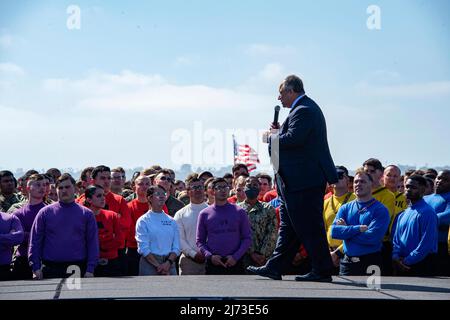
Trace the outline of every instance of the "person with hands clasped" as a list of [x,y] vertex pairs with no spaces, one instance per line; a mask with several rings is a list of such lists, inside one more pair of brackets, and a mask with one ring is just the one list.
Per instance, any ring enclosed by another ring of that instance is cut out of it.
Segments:
[[221,178],[217,178],[212,181],[212,187],[215,199],[214,204],[204,209],[200,212],[197,224],[197,230],[196,243],[206,258],[205,271],[207,275],[218,275],[229,274],[236,275],[245,273],[244,265],[242,258],[252,244],[252,233],[248,216],[245,210],[227,201],[229,191],[229,187],[225,179]]
[[162,211],[167,197],[166,190],[161,186],[154,185],[149,187],[147,193],[147,197],[151,209],[137,220],[135,237],[138,245],[138,252],[141,256],[139,267],[139,275],[177,275],[175,261],[180,252],[178,227],[176,221],[171,217]]

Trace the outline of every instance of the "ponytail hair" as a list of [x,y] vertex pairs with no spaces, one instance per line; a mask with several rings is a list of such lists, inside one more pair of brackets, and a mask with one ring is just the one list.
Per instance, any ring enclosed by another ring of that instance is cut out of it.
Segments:
[[92,198],[97,190],[97,189],[101,189],[103,190],[104,188],[100,186],[96,185],[91,185],[87,187],[84,193],[85,197],[84,204],[84,206],[88,207],[89,205],[89,203],[87,203],[86,199],[92,199]]

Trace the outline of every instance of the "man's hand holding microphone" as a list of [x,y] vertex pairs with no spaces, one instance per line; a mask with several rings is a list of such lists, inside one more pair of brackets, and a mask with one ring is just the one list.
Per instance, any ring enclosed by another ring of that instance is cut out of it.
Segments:
[[280,110],[280,106],[276,105],[274,109],[274,119],[272,123],[271,122],[270,130],[263,133],[263,142],[265,143],[269,143],[271,134],[277,134],[279,131],[280,125],[278,121],[279,112]]

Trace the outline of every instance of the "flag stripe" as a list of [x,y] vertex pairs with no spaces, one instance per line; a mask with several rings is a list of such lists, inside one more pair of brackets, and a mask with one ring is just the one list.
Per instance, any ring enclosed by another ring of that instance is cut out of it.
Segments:
[[248,145],[247,144],[243,145],[238,145],[235,141],[233,135],[234,147],[234,156],[235,163],[242,163],[246,164],[249,172],[250,172],[256,169],[256,164],[261,162],[260,161],[257,152]]

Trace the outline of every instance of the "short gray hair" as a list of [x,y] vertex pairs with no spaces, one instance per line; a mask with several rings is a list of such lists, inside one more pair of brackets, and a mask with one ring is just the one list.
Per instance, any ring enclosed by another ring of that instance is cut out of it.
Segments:
[[304,93],[304,89],[302,80],[299,77],[295,75],[290,75],[286,77],[283,83],[285,89],[292,90],[297,93]]

